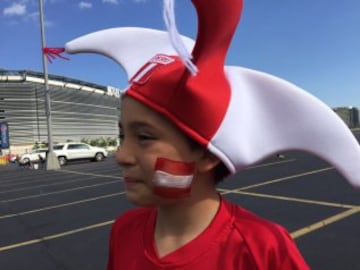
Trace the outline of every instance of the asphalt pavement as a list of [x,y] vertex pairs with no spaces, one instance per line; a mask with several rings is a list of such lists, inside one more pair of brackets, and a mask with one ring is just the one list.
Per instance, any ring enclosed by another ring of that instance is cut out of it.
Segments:
[[[36,269],[41,270],[105,269],[108,249],[108,242],[111,225],[117,216],[133,206],[128,203],[124,195],[124,188],[122,183],[121,170],[112,156],[102,162],[90,162],[84,161],[72,162],[56,171],[36,170],[18,167],[14,164],[0,166],[0,270]],[[228,199],[264,217],[281,224],[290,231],[307,262],[314,270],[360,270],[360,190],[353,189],[347,182],[332,166],[312,155],[300,152],[288,152],[283,159],[274,156],[251,168],[230,178],[219,186],[219,191]],[[358,139],[360,132],[355,132]]]

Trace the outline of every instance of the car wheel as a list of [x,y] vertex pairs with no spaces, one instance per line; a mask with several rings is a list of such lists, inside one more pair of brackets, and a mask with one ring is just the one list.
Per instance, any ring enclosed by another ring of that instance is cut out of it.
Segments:
[[64,157],[58,157],[59,165],[62,166],[66,164],[67,162],[66,158]]
[[96,153],[95,157],[95,161],[102,161],[104,159],[104,155],[101,153]]
[[30,163],[30,159],[26,158],[24,159],[23,159],[22,163],[25,164],[29,164]]

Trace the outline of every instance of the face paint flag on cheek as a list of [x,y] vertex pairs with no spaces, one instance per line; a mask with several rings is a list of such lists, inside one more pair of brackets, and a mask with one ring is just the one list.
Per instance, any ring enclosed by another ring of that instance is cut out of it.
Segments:
[[189,196],[191,191],[191,186],[193,178],[194,170],[194,163],[180,162],[182,161],[175,161],[163,158],[158,158],[155,164],[155,171],[153,180],[154,186],[154,194],[166,198],[181,198]]

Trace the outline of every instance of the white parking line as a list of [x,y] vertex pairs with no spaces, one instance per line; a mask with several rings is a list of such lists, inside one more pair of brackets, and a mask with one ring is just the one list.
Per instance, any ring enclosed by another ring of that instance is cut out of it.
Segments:
[[73,188],[66,189],[58,191],[51,192],[38,194],[14,198],[13,199],[9,199],[1,200],[0,203],[4,203],[13,202],[17,201],[30,199],[47,196],[51,195],[58,194],[75,191],[91,188],[117,183],[121,182],[121,180],[117,180],[115,181],[103,182],[101,183],[90,185]]
[[[66,181],[52,183],[40,185],[33,186],[29,187],[19,188],[2,191],[0,191],[0,194],[3,194],[8,193],[21,191],[34,189],[46,187],[64,185],[62,184],[67,184],[76,182],[80,182],[92,180],[96,177],[99,177],[95,175],[88,174],[88,175],[93,177],[94,178],[78,179],[74,179]],[[117,179],[122,180],[122,177],[108,177]]]
[[74,171],[70,170],[66,170],[62,169],[62,170],[58,172],[60,172],[76,174],[83,175],[93,176],[98,177],[105,178],[122,179],[124,178],[121,176],[116,176],[100,174],[89,173]]
[[249,189],[258,187],[272,184],[288,180],[304,176],[306,176],[319,173],[330,170],[335,169],[332,167],[328,167],[322,169],[310,171],[298,174],[292,175],[285,177],[275,179],[247,186],[230,190],[227,190],[222,193],[224,194],[233,193],[239,191],[241,191]]
[[278,161],[274,162],[261,164],[253,166],[247,168],[246,170],[254,169],[264,167],[272,166],[281,164],[286,163],[293,162],[297,160],[295,159],[288,159],[286,160]]
[[90,198],[71,202],[67,203],[50,206],[45,207],[31,210],[17,213],[13,214],[9,214],[1,216],[0,215],[0,220],[3,219],[9,218],[26,215],[45,211],[61,208],[85,203],[113,197],[118,196],[119,196],[126,193],[124,192],[117,192],[119,193],[115,193],[94,197]]
[[[235,193],[237,194],[250,196],[266,198],[281,200],[290,201],[308,204],[312,204],[324,206],[342,208],[351,208],[358,207],[358,205],[351,205],[347,204],[337,203],[322,201],[305,199],[292,197],[274,195],[259,193],[250,192],[242,191],[233,191],[230,193]],[[222,191],[226,191],[223,194],[227,191],[225,190]]]
[[[321,169],[276,179],[257,184],[244,187],[232,190],[224,190],[223,194],[232,193],[242,194],[254,196],[272,197],[278,199],[298,201],[298,202],[340,207],[346,208],[353,207],[342,213],[329,218],[298,230],[292,233],[293,237],[300,237],[323,226],[324,226],[359,212],[360,211],[360,207],[355,207],[351,205],[339,204],[310,200],[286,197],[252,193],[243,191],[244,190],[260,186],[267,185],[300,177],[327,171],[334,168],[331,167]],[[0,247],[0,251],[4,251],[39,243],[49,240],[63,237],[85,231],[103,227],[111,224],[115,221],[113,220],[103,222],[71,230],[56,234],[46,236],[39,238]],[[124,192],[120,192],[77,201],[64,204],[36,209],[11,215],[0,216],[0,219],[10,218],[11,217],[39,212],[72,205],[120,195],[125,193]],[[76,190],[113,183],[120,182],[120,180],[114,181],[89,186],[70,189],[38,195],[0,201],[3,202],[7,202],[30,198],[55,194]],[[105,177],[103,175],[99,175],[88,173],[82,173],[71,171],[66,171],[70,173],[101,177]],[[118,179],[120,177],[113,177],[109,177]]]
[[[100,174],[96,174],[80,172],[62,169],[63,170],[56,171],[59,172],[70,173],[74,174],[85,175],[96,177],[104,178],[121,179],[122,179],[122,176],[117,176]],[[5,187],[16,186],[29,183],[29,181],[28,179],[16,181],[13,179],[10,180],[1,182],[0,181],[0,186],[1,188]],[[47,179],[41,179],[37,180],[32,180],[31,183],[34,183],[48,181]]]

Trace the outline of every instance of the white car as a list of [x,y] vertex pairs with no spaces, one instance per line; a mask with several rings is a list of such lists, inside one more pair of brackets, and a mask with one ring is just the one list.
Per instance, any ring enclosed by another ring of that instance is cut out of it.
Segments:
[[46,158],[47,149],[34,149],[36,150],[31,150],[31,151],[20,156],[19,162],[22,164],[28,164],[32,162],[38,162],[40,159],[45,160]]
[[53,146],[53,150],[59,161],[60,166],[66,165],[67,161],[73,160],[77,160],[86,159],[94,161],[101,161],[105,159],[108,155],[106,149],[100,147],[96,147],[83,143],[65,143],[63,144],[57,144]]

